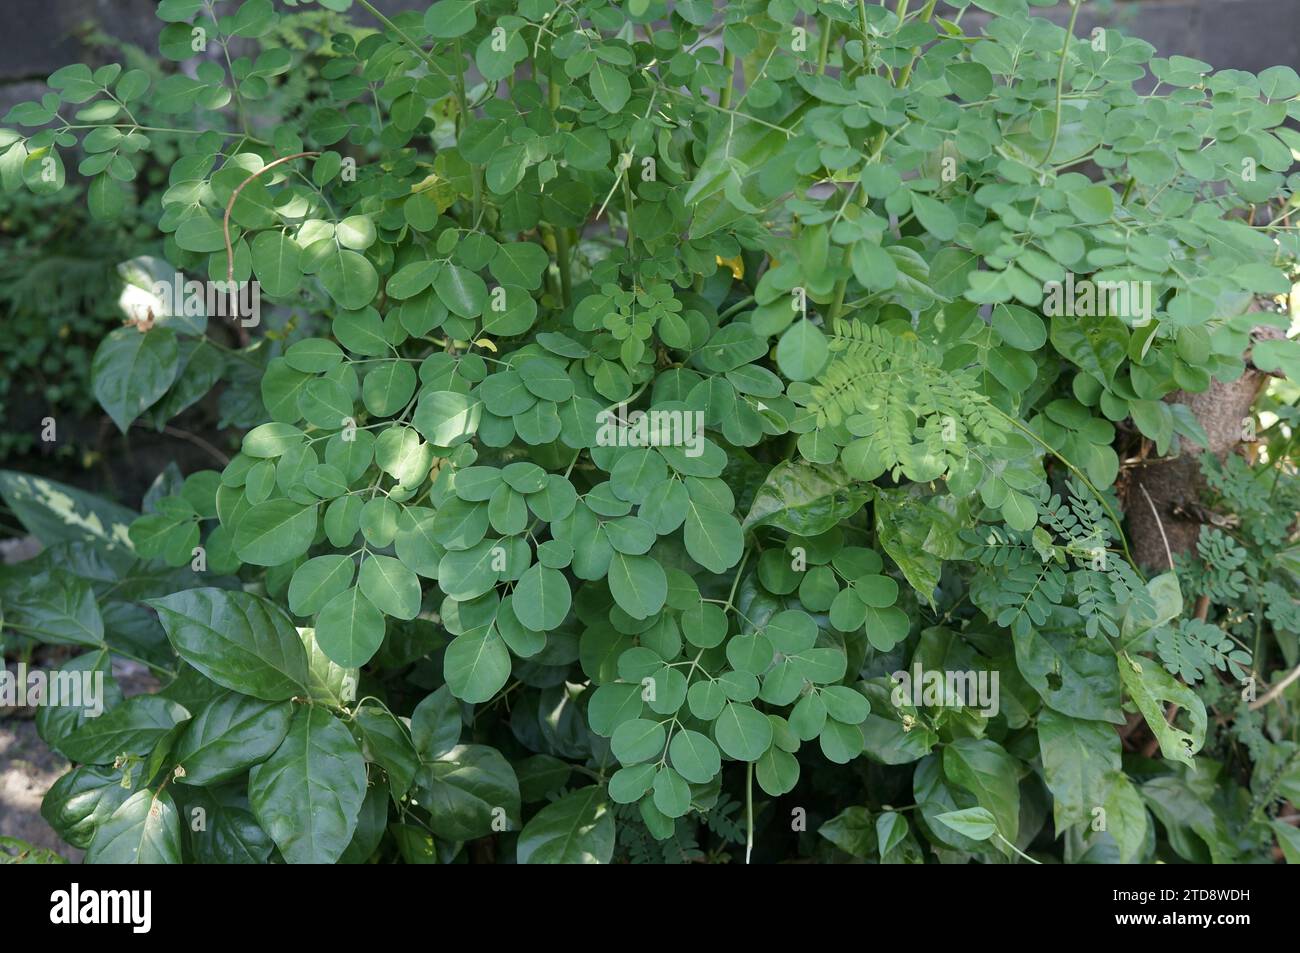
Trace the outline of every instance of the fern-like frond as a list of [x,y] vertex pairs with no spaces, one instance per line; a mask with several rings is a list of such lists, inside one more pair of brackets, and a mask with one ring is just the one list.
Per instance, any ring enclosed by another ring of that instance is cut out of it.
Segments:
[[872,450],[883,469],[901,468],[910,478],[931,479],[965,456],[972,442],[988,445],[1003,443],[1010,426],[978,389],[974,374],[943,369],[938,353],[910,333],[899,333],[881,326],[849,320],[836,320],[829,331],[830,361],[811,389],[810,405],[821,429],[846,424],[853,435],[870,438]]

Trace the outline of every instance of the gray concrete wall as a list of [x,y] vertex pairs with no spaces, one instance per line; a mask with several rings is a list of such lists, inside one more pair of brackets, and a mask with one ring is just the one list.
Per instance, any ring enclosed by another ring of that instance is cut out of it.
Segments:
[[[1092,0],[1081,10],[1077,31],[1084,35],[1095,25],[1117,26],[1152,43],[1162,55],[1180,54],[1201,59],[1218,68],[1235,68],[1257,72],[1271,65],[1290,65],[1300,70],[1300,0]],[[89,25],[151,51],[162,23],[154,17],[155,0],[0,0],[0,114],[11,104],[39,93],[37,82],[64,64],[96,58],[84,48],[83,38]],[[378,0],[377,7],[389,11],[426,7],[431,0]],[[1034,12],[1064,23],[1069,11],[1063,4],[1056,8],[1034,8]],[[974,7],[963,18],[968,26],[977,26],[986,16]]]
[[[1094,26],[1117,27],[1156,46],[1159,56],[1181,55],[1203,60],[1218,69],[1237,69],[1258,72],[1273,65],[1288,65],[1300,71],[1300,0],[1089,0],[1079,12],[1075,34],[1085,37]],[[1063,3],[1054,8],[1030,8],[1033,14],[1046,16],[1063,26],[1068,20],[1069,8]],[[970,28],[988,17],[975,7],[963,17],[963,24]]]

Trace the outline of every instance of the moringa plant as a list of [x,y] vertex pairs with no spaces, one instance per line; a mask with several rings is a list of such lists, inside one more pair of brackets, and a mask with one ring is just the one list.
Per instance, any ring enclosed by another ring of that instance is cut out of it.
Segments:
[[[45,816],[91,862],[584,862],[815,858],[902,862],[1085,862],[1298,860],[1297,657],[1294,407],[1300,352],[1271,300],[1289,294],[1297,242],[1290,216],[1300,79],[1291,68],[1225,72],[1108,29],[1078,32],[1075,2],[1064,28],[1013,0],[888,5],[804,0],[447,0],[389,17],[367,1],[161,0],[160,53],[178,68],[154,83],[144,71],[75,65],[56,71],[42,100],[14,107],[0,136],[4,186],[57,192],[75,160],[94,214],[110,220],[134,200],[133,171],[158,134],[180,141],[158,217],[168,268],[94,355],[93,393],[118,427],[164,424],[216,388],[233,453],[219,470],[163,475],[139,514],[26,474],[4,475],[4,499],[46,550],[1,578],[7,637],[83,648],[62,670],[106,682],[104,713],[48,706],[38,717],[44,739],[77,765],[45,797]],[[1230,429],[1247,456],[1211,445],[1221,427],[1188,396],[1248,389]],[[143,659],[164,682],[160,692],[123,699],[113,686],[112,657]],[[1187,459],[1200,462],[1177,507],[1135,474]],[[1204,525],[1192,547],[1168,544],[1167,526],[1194,518]],[[1161,536],[1135,530],[1149,503]],[[175,121],[142,126],[141,106]]]

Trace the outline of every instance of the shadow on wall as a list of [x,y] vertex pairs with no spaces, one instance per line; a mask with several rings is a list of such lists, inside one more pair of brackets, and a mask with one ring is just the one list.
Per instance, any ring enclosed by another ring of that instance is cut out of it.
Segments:
[[[1256,72],[1277,64],[1300,68],[1300,38],[1296,0],[1087,0],[1078,20],[1077,33],[1085,36],[1095,25],[1117,26],[1154,44],[1162,55],[1178,54],[1204,60],[1218,69],[1236,68]],[[37,89],[31,85],[63,65],[85,59],[81,38],[88,25],[152,51],[160,25],[155,16],[156,0],[4,0],[6,28],[0,36],[0,110],[29,97]],[[431,0],[375,0],[375,5],[386,12],[426,8]],[[1055,8],[1034,7],[1031,12],[1065,23],[1069,8],[1062,3]],[[963,22],[975,28],[986,15],[974,7],[963,16]]]
[[[154,51],[162,24],[156,16],[157,0],[3,0],[5,28],[0,35],[0,116],[17,102],[35,98],[45,91],[44,80],[56,69],[74,62],[90,62],[103,57],[88,52],[83,39],[92,28],[149,51]],[[373,0],[376,7],[390,13],[407,9],[426,9],[433,0]],[[357,12],[352,15],[356,23],[365,20]],[[225,5],[233,9],[236,5],[234,0],[225,0]]]
[[[1216,70],[1237,69],[1257,73],[1274,65],[1287,65],[1300,70],[1300,9],[1295,0],[1087,0],[1077,16],[1076,35],[1084,38],[1097,26],[1118,28],[1155,46],[1160,56],[1182,55],[1210,63]],[[1033,15],[1046,16],[1062,26],[1069,20],[1069,7],[1062,2],[1055,7],[1030,9]],[[973,32],[988,16],[974,7],[963,16],[962,23]]]

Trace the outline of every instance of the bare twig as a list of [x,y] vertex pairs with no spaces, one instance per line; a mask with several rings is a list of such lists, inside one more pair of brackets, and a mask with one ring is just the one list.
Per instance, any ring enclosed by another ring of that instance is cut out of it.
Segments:
[[1258,710],[1280,696],[1282,692],[1298,679],[1300,679],[1300,666],[1297,666],[1280,682],[1275,685],[1265,694],[1249,705],[1249,709],[1253,711]]
[[1161,518],[1150,495],[1144,486],[1139,481],[1138,485],[1146,500],[1156,521],[1165,548],[1170,570],[1174,570],[1175,566],[1173,557]]
[[[230,232],[230,220],[233,208],[242,190],[261,175],[282,164],[301,158],[317,156],[321,153],[314,151],[306,151],[274,160],[250,175],[234,189],[226,207],[223,219],[223,233],[227,262],[227,288],[233,288],[234,254]],[[248,342],[247,332],[240,323],[235,323],[241,346],[246,346]]]

